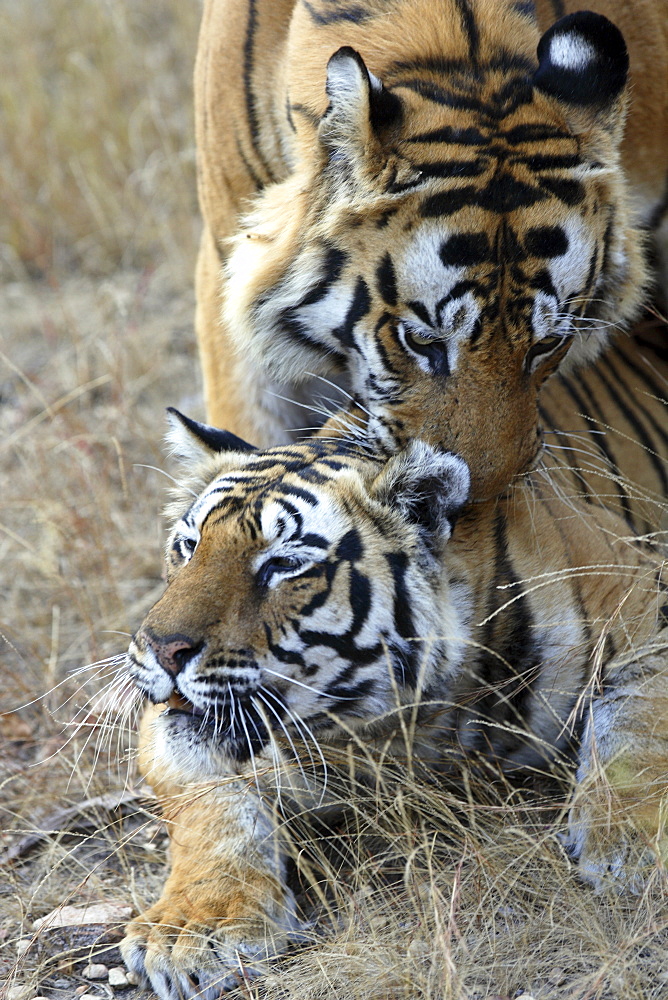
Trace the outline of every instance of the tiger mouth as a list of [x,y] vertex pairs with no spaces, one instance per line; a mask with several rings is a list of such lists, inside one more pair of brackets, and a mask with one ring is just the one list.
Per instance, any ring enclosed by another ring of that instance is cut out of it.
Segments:
[[168,707],[165,713],[166,715],[183,714],[193,717],[203,718],[205,713],[186,698],[179,691],[174,691],[170,696],[167,702]]
[[241,762],[250,759],[263,748],[270,737],[263,719],[240,701],[236,701],[236,710],[230,714],[229,704],[220,707],[218,715],[198,708],[191,701],[178,691],[174,691],[167,700],[163,717],[174,720],[171,735],[177,742],[184,729],[191,733],[196,732],[198,746],[216,746],[230,756]]

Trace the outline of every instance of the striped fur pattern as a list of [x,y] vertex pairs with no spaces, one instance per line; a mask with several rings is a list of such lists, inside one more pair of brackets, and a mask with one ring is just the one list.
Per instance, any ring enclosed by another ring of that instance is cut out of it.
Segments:
[[[293,422],[289,408],[265,397],[266,374],[290,388],[310,372],[346,371],[352,392],[370,412],[368,434],[389,451],[417,436],[463,455],[471,470],[473,497],[493,496],[533,461],[539,448],[537,398],[540,387],[558,366],[592,360],[605,343],[610,324],[624,324],[635,316],[647,282],[641,228],[659,229],[664,215],[668,140],[661,86],[668,64],[668,47],[661,45],[668,6],[662,2],[601,4],[625,35],[599,14],[575,13],[571,4],[501,0],[362,0],[274,0],[224,4],[211,0],[204,21],[197,76],[202,205],[207,223],[199,269],[199,335],[211,419],[273,444]],[[236,94],[215,84],[228,65],[233,44],[244,54]],[[218,330],[220,258],[235,231],[224,284],[224,331]],[[251,210],[239,223],[240,198],[258,191]],[[627,49],[631,59],[632,102],[624,142],[624,124],[629,98]],[[230,336],[242,350],[230,365]],[[647,35],[654,23],[651,60],[647,55]]]
[[668,482],[668,331],[665,322],[649,315],[642,323],[636,325],[632,336],[615,335],[609,348],[594,366],[564,375],[559,374],[547,384],[540,397],[540,413],[544,430],[544,450],[539,467],[563,498],[575,497],[589,506],[602,506],[617,513],[624,522],[629,533],[643,536],[658,548],[666,543]]
[[[353,444],[318,440],[261,451],[238,450],[239,440],[173,414],[176,446],[191,467],[167,549],[168,587],[132,640],[127,660],[134,680],[156,706],[144,719],[140,753],[141,769],[160,797],[173,838],[172,870],[159,903],[131,923],[122,947],[126,964],[164,1000],[198,995],[210,1000],[236,983],[239,954],[248,976],[256,973],[299,932],[295,904],[286,882],[284,848],[276,811],[317,810],[328,803],[319,762],[327,747],[344,746],[354,734],[368,747],[393,745],[394,759],[419,758],[437,769],[451,769],[462,756],[493,757],[507,771],[542,765],[570,749],[602,664],[626,655],[651,634],[657,617],[657,562],[647,550],[623,538],[625,524],[611,512],[581,504],[565,516],[563,502],[540,476],[527,478],[500,500],[465,507],[470,485],[465,462],[417,441],[386,462]],[[588,821],[578,813],[578,833]]]

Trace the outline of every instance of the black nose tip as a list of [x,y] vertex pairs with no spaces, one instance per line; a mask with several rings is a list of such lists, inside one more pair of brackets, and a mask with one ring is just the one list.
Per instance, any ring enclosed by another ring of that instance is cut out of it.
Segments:
[[154,653],[161,667],[174,676],[178,675],[185,667],[189,661],[201,651],[203,644],[183,635],[175,634],[165,637],[161,637],[154,634],[147,634],[147,642]]

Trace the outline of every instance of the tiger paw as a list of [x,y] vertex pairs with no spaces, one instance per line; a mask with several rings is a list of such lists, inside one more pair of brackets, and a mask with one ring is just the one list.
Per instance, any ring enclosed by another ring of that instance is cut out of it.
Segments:
[[664,870],[664,864],[668,859],[668,789],[664,761],[659,775],[650,776],[640,763],[621,756],[607,765],[605,769],[578,784],[570,812],[567,845],[578,862],[581,876],[599,891],[611,886],[632,892],[641,892],[653,874]]
[[667,631],[659,642],[637,652],[632,661],[623,657],[607,669],[607,690],[592,702],[582,740],[576,786],[569,818],[568,846],[578,860],[581,875],[600,891],[608,885],[638,893],[654,877],[661,877],[668,862],[668,668],[665,655]]
[[298,929],[293,907],[286,908],[283,921],[269,924],[255,917],[240,920],[228,917],[204,922],[185,918],[179,910],[170,906],[168,901],[161,901],[128,925],[121,949],[126,966],[143,988],[151,988],[161,1000],[185,1000],[196,997],[200,1000],[215,1000],[228,991],[268,971],[270,960],[286,950],[292,932]]

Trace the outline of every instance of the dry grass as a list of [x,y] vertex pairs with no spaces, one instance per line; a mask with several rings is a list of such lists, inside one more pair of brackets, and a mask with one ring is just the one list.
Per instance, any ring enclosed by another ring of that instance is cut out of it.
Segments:
[[[44,699],[33,700],[81,666],[118,653],[160,589],[164,478],[144,466],[162,466],[163,407],[171,403],[198,416],[201,402],[192,328],[192,278],[196,233],[190,83],[199,5],[166,0],[144,5],[127,0],[29,0],[14,6],[0,0],[3,129],[0,133],[0,266],[7,281],[0,293],[0,452],[1,472],[0,515],[2,713],[0,720],[0,830],[7,845],[44,824],[50,830],[19,864],[0,869],[0,985],[70,998],[81,981],[82,958],[103,948],[91,934],[32,933],[32,921],[61,903],[102,899],[144,906],[154,898],[165,872],[162,829],[137,804],[108,810],[132,778],[128,733],[86,747],[86,732],[63,746],[62,725],[90,695],[70,680]],[[668,995],[668,908],[659,875],[642,897],[597,896],[580,884],[558,842],[559,800],[547,811],[536,796],[498,784],[471,803],[466,795],[426,786],[359,802],[348,827],[319,842],[302,830],[300,861],[328,891],[304,890],[319,918],[312,945],[286,958],[262,986],[244,988],[245,997],[460,1000],[530,992],[534,997],[579,1000],[637,1000]],[[95,796],[112,796],[86,811],[63,812]]]

